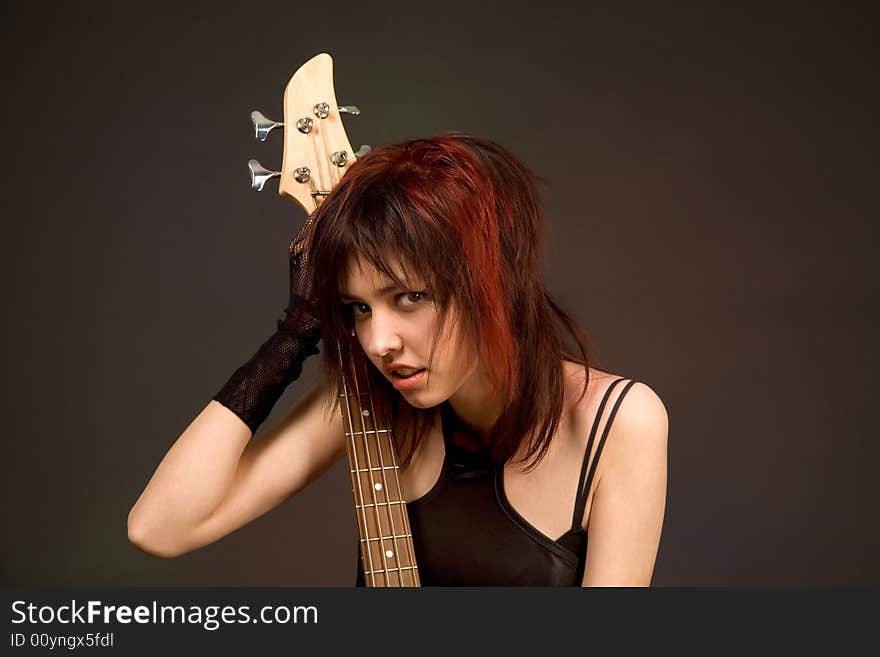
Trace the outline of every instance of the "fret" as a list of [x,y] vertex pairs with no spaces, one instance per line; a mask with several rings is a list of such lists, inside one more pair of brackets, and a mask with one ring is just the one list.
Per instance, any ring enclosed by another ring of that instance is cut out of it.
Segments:
[[387,536],[383,537],[379,537],[364,539],[360,539],[360,542],[363,543],[369,541],[379,541],[397,539],[407,538],[411,538],[413,534],[407,533],[407,534]]
[[359,509],[364,508],[368,508],[372,507],[381,506],[396,505],[405,504],[405,501],[391,501],[389,502],[370,503],[362,505],[355,505],[355,508]]
[[351,392],[345,392],[336,396],[340,398],[347,398],[366,397],[370,397],[370,393],[365,391],[366,392],[357,392],[359,393]]
[[[395,568],[389,568],[386,572],[398,572],[404,570],[418,570],[417,564],[412,566],[403,566]],[[364,575],[370,575],[374,574],[385,573],[386,571],[385,569],[378,569],[380,570],[366,571],[365,570]]]
[[385,470],[394,470],[398,469],[398,465],[389,466],[366,468],[359,468],[350,470],[351,473],[360,472],[380,471]]
[[345,437],[358,436],[369,434],[386,433],[390,433],[390,430],[386,429],[378,429],[376,430],[369,430],[349,432],[345,432]]

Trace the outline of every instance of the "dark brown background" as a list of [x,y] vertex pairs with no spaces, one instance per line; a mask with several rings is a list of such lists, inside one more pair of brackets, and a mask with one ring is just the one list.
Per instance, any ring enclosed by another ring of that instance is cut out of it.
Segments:
[[[126,515],[166,450],[230,374],[270,333],[287,297],[286,245],[304,215],[274,193],[251,192],[244,163],[253,156],[272,168],[280,165],[280,139],[255,142],[247,115],[254,108],[281,120],[281,92],[295,68],[319,51],[334,55],[337,98],[364,111],[346,124],[353,144],[379,145],[453,129],[472,131],[505,144],[549,181],[547,283],[564,305],[596,335],[604,368],[649,383],[665,401],[670,417],[668,505],[654,585],[877,585],[880,581],[875,393],[877,146],[872,24],[861,10],[760,4],[761,9],[685,4],[575,3],[308,3],[170,4],[2,2],[3,85],[7,103],[3,137],[4,394],[2,583],[19,585],[350,585],[354,583],[356,530],[347,474],[342,461],[312,487],[224,540],[173,561],[148,558],[126,542]],[[314,359],[276,409],[289,406],[318,369]]]

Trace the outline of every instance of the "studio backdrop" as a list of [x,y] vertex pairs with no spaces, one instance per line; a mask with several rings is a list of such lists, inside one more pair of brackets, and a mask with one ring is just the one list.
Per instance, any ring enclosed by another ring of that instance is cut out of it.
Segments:
[[[167,450],[223,383],[272,331],[287,301],[287,247],[306,214],[269,187],[261,194],[251,190],[246,164],[251,157],[274,169],[281,164],[280,140],[255,141],[250,111],[280,117],[283,87],[299,65],[322,51],[333,56],[337,100],[362,110],[344,121],[353,146],[379,146],[453,130],[470,132],[503,144],[545,180],[546,283],[554,298],[594,336],[596,366],[648,384],[663,399],[669,415],[668,500],[653,582],[654,586],[859,586],[880,584],[876,398],[876,107],[872,107],[869,20],[845,9],[768,6],[758,10],[701,3],[312,3],[56,3],[3,2],[1,9],[5,108],[3,163],[4,415],[1,580],[6,585],[159,585],[354,586],[357,532],[345,459],[304,491],[226,538],[174,560],[141,553],[127,538],[126,516]],[[320,362],[313,358],[276,406],[266,426],[278,420],[314,381]]]

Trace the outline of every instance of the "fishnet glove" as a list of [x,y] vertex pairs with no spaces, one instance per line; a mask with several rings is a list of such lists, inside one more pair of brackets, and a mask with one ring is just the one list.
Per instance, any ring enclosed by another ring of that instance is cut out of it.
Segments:
[[213,398],[231,410],[250,428],[253,435],[268,415],[289,384],[300,376],[305,359],[319,352],[317,344],[320,339],[320,325],[310,303],[311,285],[311,275],[308,253],[314,222],[312,214],[289,244],[290,299],[283,319],[277,320],[277,330],[244,365],[238,368],[229,380]]

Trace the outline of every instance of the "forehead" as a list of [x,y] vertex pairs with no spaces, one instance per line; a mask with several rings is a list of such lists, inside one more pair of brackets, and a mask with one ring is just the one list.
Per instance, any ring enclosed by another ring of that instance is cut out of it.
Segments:
[[[392,279],[361,254],[354,252],[348,259],[340,280],[340,290],[350,295],[365,296],[375,292],[394,283]],[[405,283],[411,282],[411,277],[407,276],[404,268],[399,261],[389,257],[382,261],[399,279]]]

